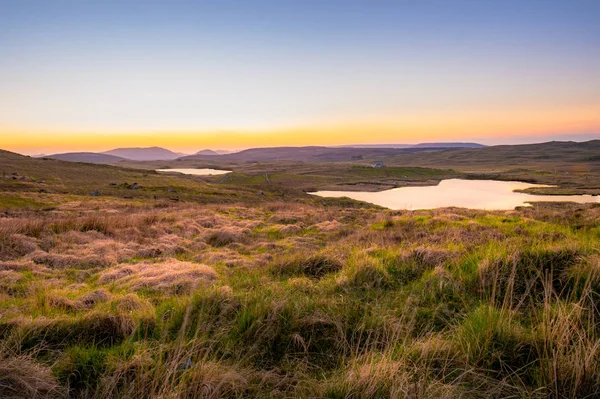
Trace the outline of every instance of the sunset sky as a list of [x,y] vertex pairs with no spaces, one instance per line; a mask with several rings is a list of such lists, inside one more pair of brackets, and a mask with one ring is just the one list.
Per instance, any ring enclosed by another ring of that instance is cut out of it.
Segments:
[[0,0],[0,148],[30,154],[81,150],[92,151],[129,146],[161,146],[190,153],[204,148],[227,149],[282,145],[332,145],[368,143],[414,143],[428,141],[477,141],[489,144],[560,139],[600,138],[600,0],[420,0],[372,1],[330,0],[218,1]]

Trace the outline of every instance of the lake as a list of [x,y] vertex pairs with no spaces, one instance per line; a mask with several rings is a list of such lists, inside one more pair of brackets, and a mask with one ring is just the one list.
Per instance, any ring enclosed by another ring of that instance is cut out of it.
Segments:
[[211,169],[209,168],[203,169],[183,168],[181,169],[158,169],[155,171],[159,172],[180,173],[184,174],[200,176],[220,175],[224,174],[231,173],[231,171],[223,170]]
[[367,202],[395,210],[406,210],[429,209],[448,207],[457,207],[487,210],[504,210],[513,209],[518,206],[529,206],[528,202],[543,201],[561,202],[566,201],[581,203],[600,203],[600,196],[582,195],[535,195],[516,192],[513,190],[521,190],[534,187],[548,187],[548,186],[511,181],[477,180],[448,179],[442,181],[436,186],[404,187],[378,192],[320,191],[311,194],[323,197],[344,197]]

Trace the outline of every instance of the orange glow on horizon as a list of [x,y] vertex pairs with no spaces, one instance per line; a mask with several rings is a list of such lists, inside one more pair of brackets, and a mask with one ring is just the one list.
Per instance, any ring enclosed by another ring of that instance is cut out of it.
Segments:
[[160,146],[174,150],[191,152],[206,148],[234,150],[255,147],[361,144],[396,144],[438,141],[464,141],[491,138],[509,139],[518,136],[540,136],[552,134],[591,133],[600,131],[600,105],[595,107],[566,109],[556,112],[545,110],[532,111],[516,110],[509,112],[485,112],[453,114],[434,113],[399,117],[384,117],[364,118],[353,123],[323,123],[311,126],[282,128],[262,131],[255,130],[237,131],[232,130],[214,131],[165,131],[147,132],[92,131],[82,132],[71,129],[8,129],[0,130],[2,138],[0,148],[25,153],[50,153],[76,151],[104,151],[119,147],[141,147]]

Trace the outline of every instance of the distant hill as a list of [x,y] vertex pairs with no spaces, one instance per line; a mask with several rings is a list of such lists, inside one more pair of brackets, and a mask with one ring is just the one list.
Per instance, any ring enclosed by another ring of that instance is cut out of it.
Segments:
[[437,142],[439,143],[433,142],[435,143],[421,143],[411,146],[411,148],[483,148],[487,146],[480,144],[476,143],[462,142]]
[[332,147],[330,148],[384,148],[403,149],[410,148],[414,145],[408,144],[354,144],[352,145],[343,145]]
[[107,154],[102,153],[84,152],[74,152],[70,153],[65,153],[49,155],[43,156],[46,158],[56,159],[65,161],[76,162],[99,163],[114,163],[119,162],[125,160],[125,158]]
[[518,168],[525,167],[546,168],[550,165],[557,166],[571,164],[585,164],[585,170],[600,170],[600,140],[592,140],[585,142],[559,141],[531,144],[509,145],[501,145],[478,148],[465,148],[447,149],[443,151],[427,152],[423,151],[392,157],[386,160],[387,164],[394,165],[432,167],[447,167],[472,170],[483,167],[485,168],[496,167],[500,169],[510,167]]
[[200,151],[193,155],[201,155],[212,156],[216,156],[221,155],[217,152],[209,149],[205,149]]
[[[278,160],[289,161],[350,161],[359,157],[368,158],[397,155],[401,153],[400,149],[380,148],[338,148],[314,146],[309,146],[305,147],[283,147],[255,148],[229,154],[224,154],[219,156],[219,160],[230,161],[274,161]],[[197,154],[190,156],[182,157],[181,160],[195,160],[210,159],[214,156],[208,155]]]
[[119,148],[101,153],[136,161],[144,161],[167,160],[173,160],[181,157],[182,155],[161,147],[151,147],[147,148]]
[[[403,148],[385,147],[376,147],[369,146],[363,147],[329,147],[317,146],[295,147],[281,147],[253,148],[234,153],[220,155],[218,160],[243,162],[252,161],[274,161],[278,160],[287,161],[297,161],[308,162],[315,161],[334,162],[353,161],[363,159],[379,158],[418,152],[426,152],[448,150],[448,147],[411,146]],[[198,153],[197,154],[180,158],[182,160],[207,160],[214,156]]]
[[462,142],[432,142],[432,143],[406,144],[379,144],[349,145],[339,146],[335,148],[384,148],[407,149],[414,149],[425,148],[436,149],[459,148],[481,148],[486,146],[481,144],[476,143]]

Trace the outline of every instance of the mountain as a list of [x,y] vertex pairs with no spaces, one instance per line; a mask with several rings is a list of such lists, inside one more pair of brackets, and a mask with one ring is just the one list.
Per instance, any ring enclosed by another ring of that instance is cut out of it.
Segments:
[[205,149],[200,151],[193,155],[199,155],[212,156],[216,156],[221,155],[217,152],[209,149]]
[[136,148],[119,148],[101,153],[136,161],[143,161],[166,160],[173,160],[181,157],[181,155],[167,149],[160,147],[139,148],[135,147]]
[[59,160],[74,162],[101,163],[114,163],[119,162],[125,160],[125,158],[107,154],[102,153],[84,152],[74,152],[70,153],[65,153],[49,155],[44,156],[44,158],[58,159]]

